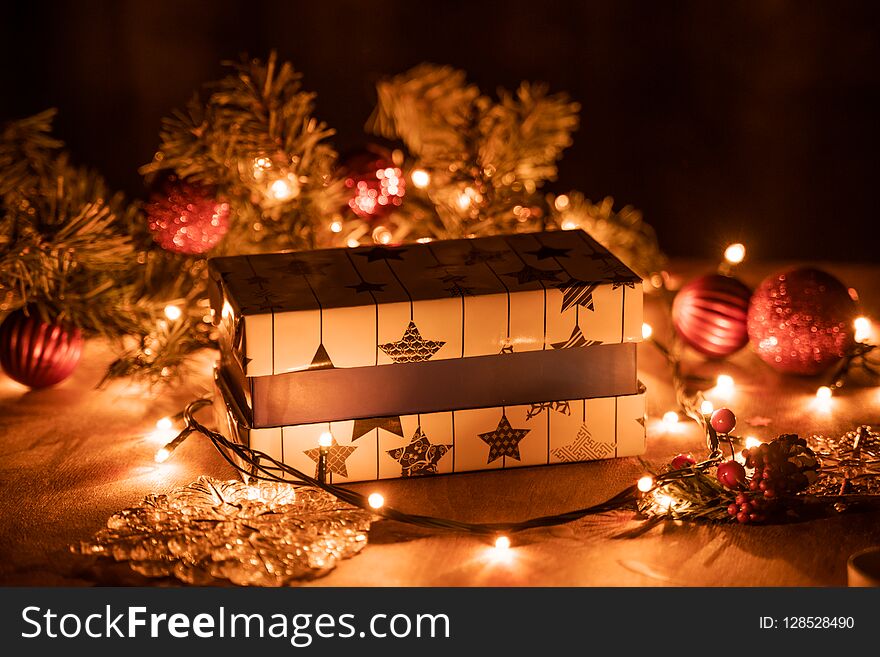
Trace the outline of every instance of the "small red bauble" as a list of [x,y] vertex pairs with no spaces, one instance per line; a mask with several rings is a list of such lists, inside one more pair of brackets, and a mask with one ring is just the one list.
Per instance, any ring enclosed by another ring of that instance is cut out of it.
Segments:
[[27,314],[21,309],[8,315],[0,326],[0,364],[8,376],[18,382],[35,389],[49,387],[66,379],[75,369],[81,357],[84,341],[80,330],[42,321],[34,309]]
[[746,285],[734,278],[713,273],[694,280],[682,287],[674,299],[672,310],[673,323],[677,332],[687,344],[704,355],[715,358],[723,358],[736,352],[748,343],[747,316],[751,292]]
[[401,205],[406,192],[406,182],[402,171],[393,161],[393,156],[391,152],[379,146],[371,145],[366,148],[348,155],[342,165],[344,183],[350,194],[347,205],[354,214],[360,217],[382,217]]
[[736,427],[736,418],[734,413],[728,408],[722,408],[713,412],[710,419],[710,424],[717,433],[724,434],[728,434]]
[[794,374],[811,375],[820,373],[842,358],[854,342],[853,320],[856,314],[856,306],[847,289],[840,281],[824,271],[811,268],[799,268],[786,271],[769,277],[762,282],[753,296],[748,313],[748,329],[751,345],[760,358],[781,372]]
[[681,469],[692,466],[696,463],[696,459],[692,455],[688,453],[689,454],[679,454],[672,460],[671,464],[672,468],[677,469]]
[[155,241],[164,250],[180,254],[197,255],[205,253],[218,244],[229,228],[229,204],[218,200],[213,189],[199,184],[181,181],[172,175],[160,187],[160,191],[154,194],[146,207],[148,225]]
[[732,460],[719,464],[717,471],[717,477],[718,481],[728,488],[733,489],[739,488],[746,480],[746,474],[744,466],[736,461]]

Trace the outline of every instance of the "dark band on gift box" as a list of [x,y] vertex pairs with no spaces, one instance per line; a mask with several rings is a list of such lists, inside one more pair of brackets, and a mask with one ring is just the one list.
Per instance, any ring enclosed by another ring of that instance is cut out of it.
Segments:
[[491,356],[364,367],[300,371],[247,379],[252,405],[250,423],[252,428],[276,427],[386,416],[410,415],[462,409],[527,404],[565,399],[609,397],[639,393],[636,375],[636,344],[625,343],[593,346],[588,348],[526,352]]

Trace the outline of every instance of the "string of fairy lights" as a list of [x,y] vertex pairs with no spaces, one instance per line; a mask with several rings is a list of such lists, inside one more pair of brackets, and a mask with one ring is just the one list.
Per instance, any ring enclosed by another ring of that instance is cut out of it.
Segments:
[[[379,517],[435,530],[447,530],[493,537],[496,551],[505,551],[511,547],[510,535],[529,529],[563,524],[591,515],[631,507],[641,498],[651,495],[672,481],[696,476],[722,462],[725,447],[730,450],[730,460],[737,460],[739,449],[756,447],[764,442],[753,436],[740,437],[715,431],[710,420],[717,409],[707,394],[729,400],[737,390],[733,376],[723,373],[717,376],[714,387],[691,394],[687,390],[677,348],[668,348],[656,339],[652,325],[644,323],[642,329],[643,338],[654,345],[666,358],[672,370],[673,385],[680,410],[670,410],[661,415],[661,426],[668,431],[674,431],[681,421],[680,411],[699,424],[705,433],[707,455],[705,460],[688,462],[686,466],[658,474],[644,474],[637,481],[606,500],[594,505],[557,514],[537,517],[517,522],[475,523],[405,512],[387,504],[383,494],[376,492],[364,494],[327,481],[327,458],[334,440],[331,432],[323,432],[318,441],[319,453],[316,476],[311,476],[261,451],[227,438],[221,433],[211,430],[194,417],[197,411],[212,404],[210,399],[199,399],[189,404],[184,411],[173,417],[164,417],[157,422],[157,431],[166,436],[173,434],[176,422],[183,421],[183,429],[157,451],[155,461],[164,463],[191,434],[197,433],[207,438],[222,457],[247,480],[254,480],[316,487],[355,507],[369,511]],[[727,246],[719,272],[729,275],[745,258],[745,246],[738,243]],[[843,384],[837,380],[831,384],[818,387],[814,398],[819,410],[830,411],[833,390]],[[865,343],[872,337],[873,327],[868,317],[859,316],[854,323],[856,343]],[[175,305],[165,309],[166,317],[173,322],[183,314]],[[661,507],[671,508],[674,501],[664,494],[657,496],[655,502]]]

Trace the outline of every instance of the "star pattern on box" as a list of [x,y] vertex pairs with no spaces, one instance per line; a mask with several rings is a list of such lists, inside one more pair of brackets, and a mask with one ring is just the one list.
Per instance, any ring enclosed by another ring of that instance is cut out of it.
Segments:
[[573,249],[569,248],[556,248],[551,246],[543,245],[538,249],[533,251],[526,251],[527,254],[535,256],[538,261],[551,258],[568,257],[569,252]]
[[526,421],[530,420],[538,416],[544,412],[555,411],[567,416],[571,414],[570,401],[553,401],[551,402],[535,403],[531,404],[526,416]]
[[555,349],[559,349],[576,348],[601,344],[601,341],[595,340],[589,340],[585,338],[579,325],[575,325],[570,337],[566,340],[550,344]]
[[308,368],[309,370],[330,369],[335,368],[330,357],[322,342],[318,347]]
[[353,442],[371,431],[375,429],[382,429],[396,435],[403,437],[403,431],[400,416],[384,417],[360,419],[354,420],[351,442]]
[[355,285],[347,285],[346,287],[355,290],[356,293],[373,292],[383,292],[386,284],[377,283],[373,283],[366,281],[362,281]]
[[401,339],[397,341],[378,345],[380,349],[396,363],[407,363],[427,361],[440,349],[445,345],[446,341],[435,341],[423,339],[415,323],[410,321]]
[[508,456],[516,460],[520,460],[519,444],[531,430],[529,429],[517,429],[512,427],[506,415],[502,413],[502,417],[495,430],[478,434],[479,438],[489,446],[487,465],[501,457]]
[[438,469],[438,461],[452,449],[453,445],[447,444],[432,444],[419,426],[408,445],[387,451],[390,457],[400,463],[403,477],[409,477],[436,474]]
[[507,277],[516,278],[518,283],[521,285],[529,282],[540,281],[558,282],[558,276],[562,270],[545,270],[536,268],[529,265],[525,264],[521,270],[502,274]]
[[465,255],[464,264],[468,266],[471,266],[487,262],[496,262],[505,258],[505,251],[495,251],[483,249],[476,247],[472,247],[470,251]]
[[567,445],[557,448],[551,449],[552,456],[560,462],[575,462],[604,459],[613,452],[613,444],[594,440],[591,435],[586,423],[582,424],[574,441]]
[[377,246],[370,249],[356,252],[354,255],[365,257],[369,263],[382,260],[402,260],[402,256],[406,251],[406,249]]
[[[631,289],[635,289],[635,280],[615,280],[612,284],[612,290],[617,289],[621,287],[626,287]],[[629,273],[621,272],[621,275],[625,275]]]
[[[339,475],[343,477],[348,477],[346,465],[346,459],[358,448],[354,446],[347,446],[339,445],[334,437],[329,448],[326,448],[327,452],[326,457],[326,466],[327,472]],[[322,448],[317,447],[308,450],[304,450],[304,454],[316,463],[316,471],[315,478],[318,478],[318,465]]]
[[475,288],[464,286],[457,283],[455,283],[443,289],[448,292],[452,297],[461,296],[473,296],[474,294]]
[[560,312],[564,312],[573,306],[578,305],[594,311],[593,293],[598,284],[594,282],[585,281],[574,278],[569,278],[569,280],[559,285],[558,288],[562,292],[563,296]]

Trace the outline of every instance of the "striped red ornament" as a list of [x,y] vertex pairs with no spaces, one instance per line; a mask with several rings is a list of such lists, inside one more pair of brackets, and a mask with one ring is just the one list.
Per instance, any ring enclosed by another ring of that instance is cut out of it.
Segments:
[[748,341],[747,320],[751,291],[745,284],[734,278],[717,274],[712,274],[695,279],[681,288],[673,301],[672,318],[676,331],[687,344],[704,355],[715,358],[721,358],[731,355],[746,345]]
[[75,369],[81,357],[84,341],[80,330],[76,328],[67,328],[53,322],[44,322],[33,309],[27,314],[21,309],[9,314],[0,325],[0,365],[9,377],[25,385],[35,389],[49,387],[66,379]]

